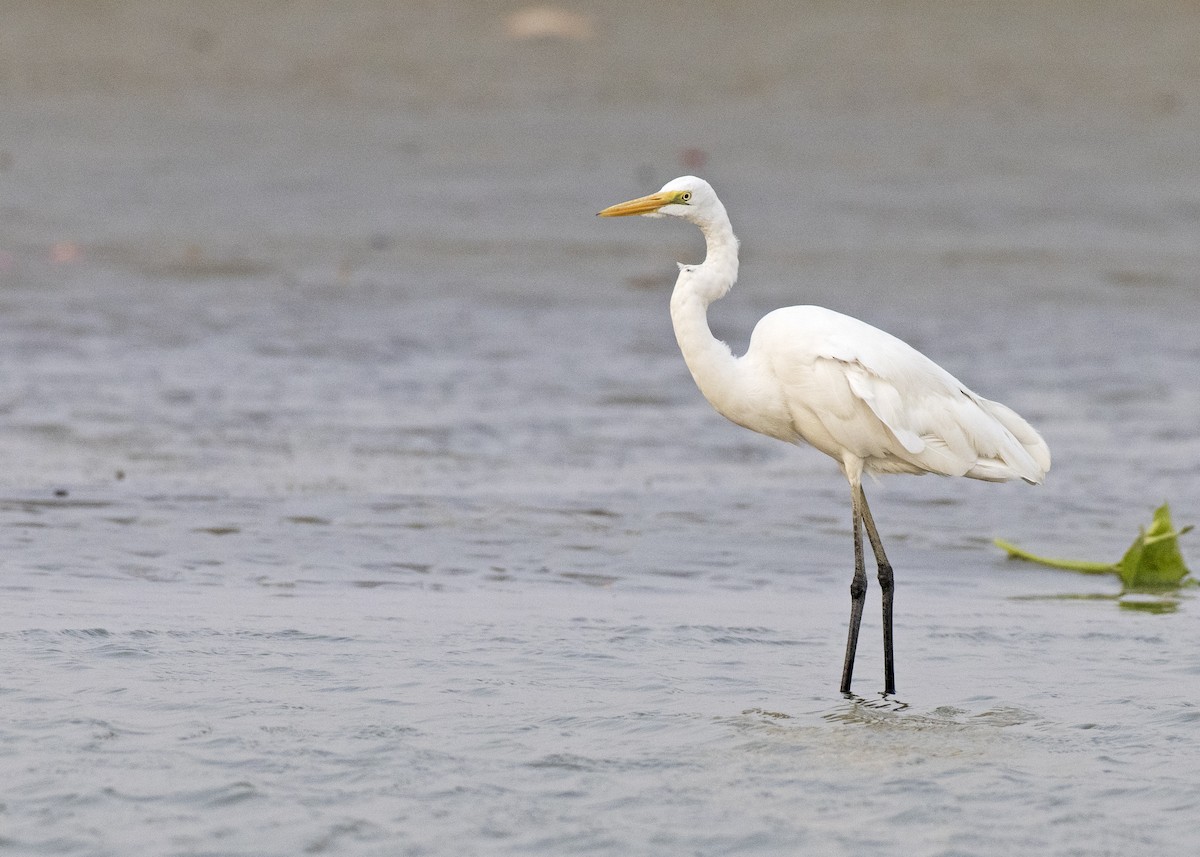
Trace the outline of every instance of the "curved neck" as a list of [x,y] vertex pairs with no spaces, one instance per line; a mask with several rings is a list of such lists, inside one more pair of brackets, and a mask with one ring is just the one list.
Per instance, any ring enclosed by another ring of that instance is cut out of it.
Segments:
[[671,315],[676,338],[686,363],[697,385],[708,400],[717,410],[727,416],[737,389],[735,381],[737,361],[726,344],[713,337],[708,324],[707,309],[712,302],[724,296],[736,281],[738,270],[738,243],[725,212],[722,208],[712,218],[697,224],[705,235],[707,250],[704,262],[698,265],[682,265],[671,298]]
[[739,264],[738,254],[739,242],[734,234],[727,214],[718,201],[718,207],[709,219],[697,223],[705,238],[706,244],[706,256],[704,261],[698,268],[712,274],[716,285],[724,285],[707,302],[709,303],[724,296],[737,280]]

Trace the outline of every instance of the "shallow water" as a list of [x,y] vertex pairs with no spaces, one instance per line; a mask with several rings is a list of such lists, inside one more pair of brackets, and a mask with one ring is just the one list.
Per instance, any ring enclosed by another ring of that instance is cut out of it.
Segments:
[[[1115,560],[1165,499],[1180,525],[1200,520],[1199,178],[1195,8],[1165,3],[1149,12],[1042,3],[977,16],[956,4],[896,4],[880,17],[836,5],[796,15],[788,4],[699,5],[693,14],[614,3],[527,42],[504,4],[264,8],[237,19],[201,4],[31,5],[12,15],[1,82],[8,120],[0,129],[0,432],[6,459],[0,478],[0,701],[0,852],[16,854],[827,854],[1000,855],[1195,854],[1200,793],[1200,632],[1192,590],[1158,613],[1118,598],[1117,582],[1008,563],[990,541],[999,535],[1042,553]],[[896,478],[867,487],[897,574],[898,697],[882,699],[877,593],[871,589],[852,699],[837,694],[851,557],[847,492],[831,461],[737,430],[707,409],[678,358],[665,309],[675,262],[703,252],[685,224],[596,221],[592,212],[692,170],[713,179],[743,239],[742,283],[713,312],[714,331],[740,349],[759,315],[784,302],[816,302],[864,317],[920,347],[984,395],[1010,403],[1046,434],[1056,461],[1044,487]],[[660,50],[664,32],[687,47],[688,70]]]

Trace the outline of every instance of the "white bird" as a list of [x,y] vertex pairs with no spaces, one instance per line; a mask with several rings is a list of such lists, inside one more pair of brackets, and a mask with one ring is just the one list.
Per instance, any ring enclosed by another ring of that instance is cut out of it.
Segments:
[[707,319],[707,306],[728,294],[738,275],[738,243],[723,205],[707,181],[686,175],[668,182],[659,192],[608,207],[599,216],[678,216],[698,226],[706,238],[707,255],[701,264],[681,264],[669,307],[681,354],[701,392],[718,412],[740,426],[794,444],[806,443],[835,459],[850,486],[855,560],[849,630],[840,690],[849,693],[867,584],[861,531],[865,528],[877,562],[883,609],[885,694],[895,694],[893,646],[893,574],[861,486],[863,473],[940,474],[1000,482],[1016,478],[1038,485],[1052,464],[1049,449],[1037,432],[1010,408],[978,396],[940,366],[901,340],[862,321],[822,307],[794,306],[771,311],[756,324],[746,353],[739,358],[711,333]]

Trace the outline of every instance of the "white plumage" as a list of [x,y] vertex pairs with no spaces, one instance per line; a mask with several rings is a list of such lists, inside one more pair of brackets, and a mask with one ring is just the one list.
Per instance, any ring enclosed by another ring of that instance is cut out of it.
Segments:
[[1050,464],[1047,447],[1027,423],[1007,407],[977,396],[941,367],[899,339],[858,320],[821,307],[801,306],[779,309],[765,316],[755,328],[747,354],[738,360],[740,371],[761,375],[777,392],[777,407],[783,408],[794,434],[784,440],[803,440],[842,462],[848,455],[861,460],[866,470],[883,473],[933,473],[998,481],[1019,477],[1034,484],[1041,481]]
[[1010,408],[977,395],[942,368],[903,341],[860,320],[817,306],[791,306],[770,312],[755,327],[746,354],[738,358],[710,333],[707,306],[727,293],[738,277],[738,243],[723,205],[706,181],[687,175],[669,182],[657,193],[604,209],[601,216],[679,216],[697,225],[706,237],[706,259],[699,265],[682,264],[671,299],[671,314],[679,347],[699,389],[718,412],[742,427],[792,443],[806,443],[836,459],[851,487],[856,558],[850,631],[841,691],[848,693],[866,583],[862,560],[861,528],[864,524],[876,557],[884,595],[885,693],[894,693],[891,634],[892,574],[868,508],[861,484],[862,472],[923,474],[930,473],[995,481],[1017,478],[1040,484],[1051,464],[1049,449],[1036,431]]

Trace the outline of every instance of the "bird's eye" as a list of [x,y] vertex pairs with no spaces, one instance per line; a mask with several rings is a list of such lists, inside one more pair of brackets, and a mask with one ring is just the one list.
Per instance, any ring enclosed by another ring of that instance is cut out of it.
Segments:
[[686,191],[682,193],[680,198],[682,202],[686,203],[689,202],[692,197],[692,193],[690,191]]

